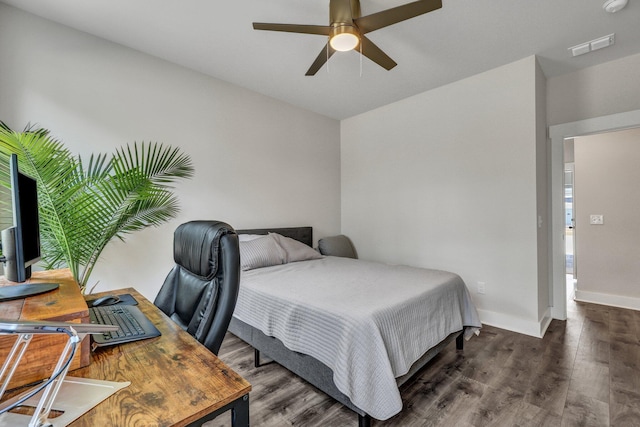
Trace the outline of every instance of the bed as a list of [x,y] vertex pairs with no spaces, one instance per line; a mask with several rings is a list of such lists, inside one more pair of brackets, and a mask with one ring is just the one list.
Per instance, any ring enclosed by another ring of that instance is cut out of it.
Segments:
[[[237,230],[240,235],[264,236],[270,233],[285,250],[280,252],[283,263],[265,261],[256,268],[243,266],[239,297],[229,331],[256,349],[256,367],[260,364],[261,354],[283,366],[357,413],[360,427],[369,426],[372,418],[385,420],[402,410],[399,388],[450,342],[455,341],[458,349],[462,349],[464,336],[468,337],[479,330],[481,324],[464,283],[459,276],[449,272],[383,264],[330,256],[313,256],[311,227],[288,228]],[[301,253],[311,254],[308,260],[295,259]],[[262,238],[253,242],[266,242],[271,239]]]

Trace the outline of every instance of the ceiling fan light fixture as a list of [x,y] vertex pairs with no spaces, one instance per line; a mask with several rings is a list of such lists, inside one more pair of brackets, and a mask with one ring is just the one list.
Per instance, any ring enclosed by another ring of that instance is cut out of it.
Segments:
[[286,24],[253,22],[253,29],[258,30],[278,31],[294,33],[319,35],[325,37],[326,43],[308,70],[305,75],[312,76],[324,65],[335,52],[359,49],[360,58],[365,57],[387,70],[394,68],[398,64],[372,41],[366,37],[367,33],[407,20],[432,11],[442,8],[442,0],[413,0],[412,2],[393,7],[365,16],[361,15],[360,0],[329,0],[329,25]]
[[349,25],[334,26],[329,42],[332,48],[337,51],[348,51],[352,50],[357,47],[360,41],[359,37],[353,26]]

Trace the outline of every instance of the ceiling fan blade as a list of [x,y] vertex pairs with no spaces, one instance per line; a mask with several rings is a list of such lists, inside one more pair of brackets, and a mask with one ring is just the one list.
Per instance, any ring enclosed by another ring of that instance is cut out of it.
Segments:
[[[327,62],[327,59],[331,57],[336,51],[327,43],[321,51],[305,75],[307,76],[311,76],[315,75],[320,68]],[[327,49],[329,50],[327,55]]]
[[385,53],[376,45],[369,39],[363,35],[360,41],[362,45],[362,54],[374,62],[381,66],[387,70],[394,68],[398,64]]
[[355,19],[353,20],[363,34],[412,18],[432,11],[442,7],[442,0],[419,0],[413,2],[366,16]]
[[252,27],[256,30],[261,30],[276,31],[298,33],[309,34],[324,35],[328,36],[332,27],[328,26],[310,25],[288,24],[264,23],[258,23],[254,22]]

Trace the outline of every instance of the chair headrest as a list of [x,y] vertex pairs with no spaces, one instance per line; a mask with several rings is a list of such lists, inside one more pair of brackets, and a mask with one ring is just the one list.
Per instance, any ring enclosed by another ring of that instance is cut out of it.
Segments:
[[193,221],[182,224],[174,231],[174,262],[194,274],[206,280],[210,280],[217,274],[220,248],[220,239],[227,234],[235,234],[235,230],[229,225],[223,222],[217,221]]

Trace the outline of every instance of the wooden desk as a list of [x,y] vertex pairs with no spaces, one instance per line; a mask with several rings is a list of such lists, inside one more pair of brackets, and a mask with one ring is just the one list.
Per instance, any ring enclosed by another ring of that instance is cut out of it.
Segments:
[[[39,320],[89,323],[89,314],[86,303],[69,269],[58,270],[34,272],[28,283],[54,282],[59,284],[59,288],[49,292],[26,298],[0,302],[0,318],[7,320]],[[48,377],[52,374],[56,363],[67,341],[67,337],[42,335],[34,337],[29,347],[29,363],[24,362],[19,367],[10,384],[10,388],[32,383]],[[80,350],[76,354],[70,368],[75,369],[89,365],[90,361],[90,340],[88,336],[82,342]],[[6,358],[16,337],[0,336],[0,362]],[[11,286],[17,284],[7,281],[4,276],[0,276],[0,286]]]
[[91,353],[90,365],[68,372],[69,376],[89,378],[112,381],[130,381],[131,385],[117,392],[73,422],[70,426],[103,427],[148,426],[158,427],[179,426],[198,426],[224,412],[231,410],[232,425],[239,427],[249,426],[249,392],[252,386],[190,335],[181,329],[162,312],[134,289],[129,288],[87,296],[88,300],[107,294],[117,294],[130,293],[138,302],[140,308],[162,333],[160,337],[109,347],[100,348]]
[[90,366],[69,372],[70,376],[84,377],[112,381],[131,381],[131,385],[119,391],[72,423],[73,427],[118,426],[198,426],[230,409],[233,425],[239,427],[249,426],[249,392],[252,386],[191,336],[180,328],[162,312],[134,289],[128,288],[87,296],[91,299],[108,294],[131,294],[139,303],[140,308],[162,333],[160,337],[109,347],[100,348],[93,352]]

